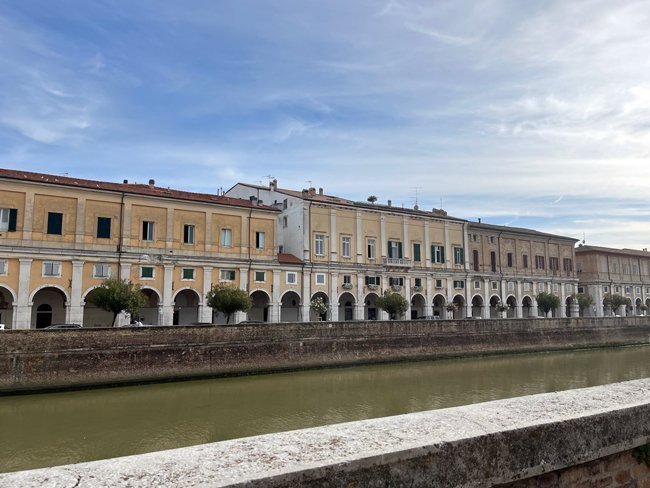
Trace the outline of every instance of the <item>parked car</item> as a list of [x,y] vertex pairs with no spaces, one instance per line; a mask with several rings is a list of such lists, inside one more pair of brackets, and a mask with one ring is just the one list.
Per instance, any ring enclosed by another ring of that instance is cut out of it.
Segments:
[[78,324],[54,324],[44,328],[46,329],[44,330],[51,330],[70,329],[75,329],[82,328],[82,325]]

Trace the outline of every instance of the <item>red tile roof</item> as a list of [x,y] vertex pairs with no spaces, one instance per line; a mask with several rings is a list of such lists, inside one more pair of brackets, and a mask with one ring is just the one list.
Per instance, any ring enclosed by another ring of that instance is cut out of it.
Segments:
[[82,179],[56,175],[37,173],[19,170],[13,170],[0,168],[0,178],[42,183],[72,187],[110,191],[138,195],[142,195],[217,204],[229,206],[248,207],[254,207],[263,210],[279,211],[271,206],[253,204],[248,200],[219,195],[198,193],[153,186],[147,184],[117,183]]
[[285,253],[279,253],[277,257],[279,263],[286,264],[303,264],[303,261],[294,255],[293,254]]

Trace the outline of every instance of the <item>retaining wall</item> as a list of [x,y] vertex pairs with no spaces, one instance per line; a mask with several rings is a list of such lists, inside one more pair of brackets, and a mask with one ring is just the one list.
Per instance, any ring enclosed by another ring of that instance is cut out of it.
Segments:
[[469,320],[455,321],[319,322],[228,327],[218,326],[199,326],[56,330],[9,330],[0,332],[0,393],[175,379],[195,377],[242,374],[367,363],[467,356],[471,355],[572,349],[594,347],[650,344],[650,317],[606,318]]
[[0,475],[0,487],[142,487],[161,486],[262,487],[374,487],[397,486],[424,487],[488,487],[514,483],[511,487],[649,487],[650,469],[646,463],[635,458],[648,452],[650,439],[650,378],[597,387],[502,400],[466,406],[246,438],[129,457]]

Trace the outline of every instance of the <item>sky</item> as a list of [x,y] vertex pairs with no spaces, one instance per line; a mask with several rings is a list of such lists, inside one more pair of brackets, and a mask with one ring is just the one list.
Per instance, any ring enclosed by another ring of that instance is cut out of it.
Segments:
[[314,0],[159,0],[119,1],[24,0],[0,2],[0,167],[111,181],[147,182],[152,177],[159,186],[212,193],[241,181],[266,185],[273,176],[283,188],[321,187],[328,193],[364,202],[370,194],[404,207],[441,208],[456,217],[567,235],[594,245],[642,249],[650,246],[650,28],[650,4],[645,0],[562,0],[558,1],[486,0],[420,1]]

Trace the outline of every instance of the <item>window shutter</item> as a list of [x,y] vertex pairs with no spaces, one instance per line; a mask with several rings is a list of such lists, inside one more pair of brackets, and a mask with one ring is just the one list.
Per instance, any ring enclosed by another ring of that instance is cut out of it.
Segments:
[[15,232],[17,228],[17,214],[18,210],[16,209],[11,209],[10,208],[9,213],[8,232]]
[[400,242],[402,241],[398,242],[398,258],[402,258],[403,257],[403,253],[402,242]]
[[368,285],[369,285],[369,277],[367,276],[365,276],[365,284]]
[[430,253],[431,257],[431,262],[433,263],[437,262],[435,260],[435,246],[433,245],[431,245]]
[[444,263],[445,261],[445,247],[443,246],[440,247],[441,255],[441,262]]
[[142,224],[142,238],[143,240],[148,238],[147,230],[148,228],[148,223],[147,221],[143,221]]
[[414,243],[414,257],[413,255],[414,261],[419,262],[420,260],[420,245],[416,243],[415,245]]
[[380,286],[381,284],[381,280],[379,276],[378,275],[375,279],[375,281],[376,285]]

